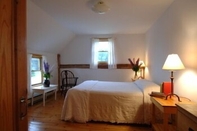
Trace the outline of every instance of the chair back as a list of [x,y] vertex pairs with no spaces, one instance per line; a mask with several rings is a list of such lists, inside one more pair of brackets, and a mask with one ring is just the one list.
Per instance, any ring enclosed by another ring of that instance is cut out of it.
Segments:
[[61,87],[63,92],[67,92],[68,89],[73,87],[77,85],[77,83],[78,77],[75,77],[74,73],[69,70],[63,70],[61,73],[61,81],[62,79],[61,85],[62,83]]
[[62,80],[62,84],[68,86],[72,86],[72,87],[76,85],[77,85],[77,79],[79,78],[74,76],[76,75],[72,74],[74,73],[68,70],[64,70],[61,72]]

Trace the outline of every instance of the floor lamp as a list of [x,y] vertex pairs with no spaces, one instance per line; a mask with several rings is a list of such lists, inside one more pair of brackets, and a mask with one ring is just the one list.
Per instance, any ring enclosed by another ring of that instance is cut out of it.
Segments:
[[173,75],[173,71],[180,70],[185,68],[182,62],[177,54],[172,54],[168,55],[168,56],[164,64],[162,69],[165,70],[167,70],[171,72],[171,78],[170,76],[171,82],[171,93],[166,96],[166,100],[167,99],[169,95],[170,97],[174,95],[178,98],[178,101],[180,101],[180,97],[176,94],[174,94],[174,85],[173,81],[174,77]]

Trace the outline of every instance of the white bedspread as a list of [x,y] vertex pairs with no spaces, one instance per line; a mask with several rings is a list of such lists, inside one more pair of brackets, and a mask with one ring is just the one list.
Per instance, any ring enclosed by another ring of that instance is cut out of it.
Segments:
[[146,80],[138,80],[134,82],[120,82],[100,81],[90,80],[82,83],[78,85],[73,88],[69,89],[65,98],[62,110],[61,119],[67,121],[74,121],[82,123],[93,120],[96,121],[100,121],[122,123],[145,123],[149,124],[151,117],[151,102],[148,93],[151,93],[153,91],[160,91],[160,86],[150,81]]

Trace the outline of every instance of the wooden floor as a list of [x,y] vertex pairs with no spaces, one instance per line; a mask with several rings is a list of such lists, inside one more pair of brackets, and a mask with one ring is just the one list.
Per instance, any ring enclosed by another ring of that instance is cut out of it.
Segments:
[[143,126],[127,124],[119,124],[103,123],[93,122],[89,122],[85,124],[68,122],[62,121],[60,119],[61,111],[63,103],[63,99],[65,99],[59,93],[57,96],[57,100],[54,100],[54,96],[51,97],[46,100],[46,103],[45,107],[42,106],[42,102],[39,102],[33,105],[28,107],[28,117],[29,131],[151,131],[151,128],[148,126]]

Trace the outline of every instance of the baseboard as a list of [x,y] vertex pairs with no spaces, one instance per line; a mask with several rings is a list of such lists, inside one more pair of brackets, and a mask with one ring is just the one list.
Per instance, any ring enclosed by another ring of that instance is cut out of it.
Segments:
[[[40,94],[36,96],[34,96],[34,104],[40,102],[44,101],[43,100],[43,96],[44,95]],[[46,93],[47,97],[47,98],[54,97],[54,91],[51,91]],[[32,106],[31,105],[32,98],[28,98],[28,106]]]

